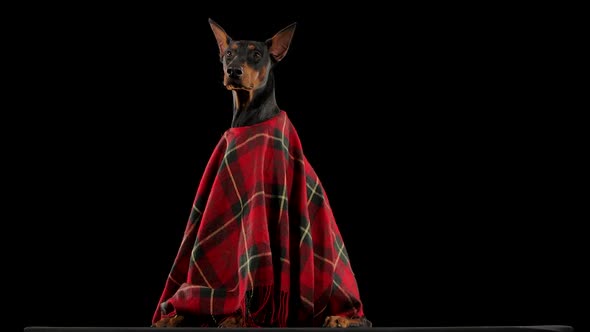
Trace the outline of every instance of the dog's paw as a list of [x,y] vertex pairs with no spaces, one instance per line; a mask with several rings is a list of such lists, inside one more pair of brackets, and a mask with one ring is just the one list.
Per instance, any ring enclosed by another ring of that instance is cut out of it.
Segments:
[[154,324],[152,324],[152,327],[177,327],[182,326],[182,322],[184,321],[184,316],[179,315],[175,315],[175,316],[167,318],[163,318]]
[[218,327],[223,328],[243,327],[243,317],[240,315],[235,315],[233,316],[229,316],[224,319],[219,323]]
[[325,319],[323,327],[334,328],[341,328],[364,327],[372,327],[372,323],[365,318],[364,317],[360,318],[348,318],[340,316],[329,316]]

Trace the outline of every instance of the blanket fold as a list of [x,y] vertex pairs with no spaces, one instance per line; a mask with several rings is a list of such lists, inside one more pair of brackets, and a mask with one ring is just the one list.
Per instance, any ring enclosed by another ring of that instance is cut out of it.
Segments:
[[213,321],[226,315],[241,314],[249,326],[321,326],[326,316],[363,317],[363,310],[355,277],[340,233],[321,182],[305,156],[297,132],[283,110],[277,116],[256,125],[228,129],[215,148],[199,185],[182,241],[154,315],[152,322],[178,313],[211,317]]

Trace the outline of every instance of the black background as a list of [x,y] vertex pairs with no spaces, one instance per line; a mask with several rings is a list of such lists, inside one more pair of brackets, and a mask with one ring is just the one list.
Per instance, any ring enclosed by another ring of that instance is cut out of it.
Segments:
[[24,226],[22,287],[18,291],[25,326],[148,326],[179,244],[201,174],[214,147],[231,120],[231,94],[223,88],[221,66],[207,18],[212,17],[235,39],[266,39],[295,20],[298,24],[290,51],[276,69],[278,102],[298,129],[306,153],[323,182],[348,249],[369,319],[377,326],[494,325],[561,324],[583,326],[581,307],[589,302],[578,282],[583,261],[577,257],[583,242],[578,227],[583,199],[575,194],[579,179],[580,137],[577,120],[555,106],[561,102],[545,84],[561,65],[557,58],[568,46],[562,33],[568,15],[548,8],[413,6],[394,5],[392,9],[351,6],[325,9],[270,6],[253,3],[224,4],[222,10],[156,6],[94,7],[90,6],[32,7],[19,12],[23,18],[10,29],[17,33],[17,78],[12,86],[26,90],[15,108],[23,125],[9,142],[17,162],[17,223]]

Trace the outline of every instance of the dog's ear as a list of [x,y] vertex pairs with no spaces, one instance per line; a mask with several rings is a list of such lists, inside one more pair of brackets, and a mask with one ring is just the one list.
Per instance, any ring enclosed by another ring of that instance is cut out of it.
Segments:
[[231,41],[231,39],[220,25],[215,22],[211,19],[209,17],[209,23],[216,39],[219,49],[219,53],[221,58],[223,55],[225,50],[228,46]]
[[266,41],[271,56],[278,62],[282,60],[285,56],[288,50],[296,27],[296,23],[292,23],[292,24],[281,30],[277,33],[271,38]]

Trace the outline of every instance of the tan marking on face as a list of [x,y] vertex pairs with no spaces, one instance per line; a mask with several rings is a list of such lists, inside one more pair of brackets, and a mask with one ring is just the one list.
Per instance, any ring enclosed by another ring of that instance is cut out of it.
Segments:
[[235,43],[231,45],[231,49],[236,50],[238,49],[239,45],[236,43]]
[[263,66],[259,71],[247,65],[244,68],[244,73],[242,81],[245,86],[251,87],[252,91],[262,86],[266,82],[267,72],[267,65]]
[[262,66],[260,71],[258,72],[257,81],[255,84],[258,86],[265,84],[267,75],[267,66],[265,65],[263,66]]
[[242,77],[242,84],[250,89],[256,89],[256,87],[254,83],[258,74],[259,73],[247,64],[243,66],[244,73]]
[[256,47],[254,44],[249,44],[248,47],[249,50],[253,50],[257,48]]

